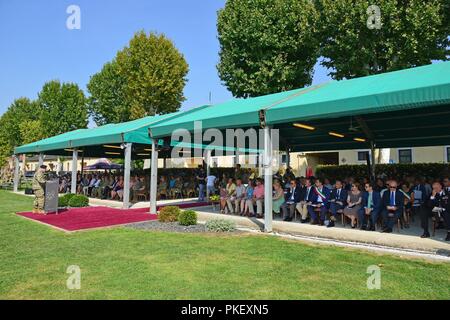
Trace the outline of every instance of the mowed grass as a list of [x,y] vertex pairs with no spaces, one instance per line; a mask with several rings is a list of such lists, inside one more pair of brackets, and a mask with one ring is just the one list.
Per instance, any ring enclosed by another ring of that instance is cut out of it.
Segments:
[[[80,232],[67,234],[12,214],[18,211],[30,210],[33,199],[0,190],[0,299],[7,299],[450,299],[450,264],[426,262],[333,247],[315,246],[263,235],[180,234],[142,231],[125,228],[119,228]],[[371,265],[381,265],[381,290],[367,290],[367,267]],[[69,290],[65,284],[69,276],[66,272],[69,265],[78,265],[81,270],[81,290]]]

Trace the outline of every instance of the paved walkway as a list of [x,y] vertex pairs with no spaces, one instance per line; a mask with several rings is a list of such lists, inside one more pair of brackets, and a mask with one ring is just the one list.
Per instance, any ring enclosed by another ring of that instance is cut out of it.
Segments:
[[[402,229],[389,234],[376,231],[364,231],[356,229],[352,229],[348,226],[343,228],[338,222],[336,227],[332,228],[327,228],[323,226],[312,225],[308,223],[304,224],[297,222],[284,222],[278,218],[273,221],[273,231],[280,233],[299,235],[322,238],[384,246],[398,248],[434,252],[441,250],[450,252],[450,243],[445,241],[446,230],[436,230],[436,237],[425,239],[420,238],[421,230],[418,226],[413,226],[408,229]],[[218,217],[235,221],[237,226],[255,229],[263,229],[264,220],[260,219],[221,214],[210,206],[195,209],[198,213],[199,217],[199,221],[206,221]]]

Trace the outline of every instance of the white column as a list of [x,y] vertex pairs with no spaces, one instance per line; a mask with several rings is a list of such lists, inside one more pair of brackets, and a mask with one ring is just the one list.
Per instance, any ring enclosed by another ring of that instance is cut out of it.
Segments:
[[130,204],[130,181],[131,161],[132,147],[132,143],[127,143],[126,145],[125,143],[124,156],[124,179],[123,200],[123,209],[128,209]]
[[19,166],[20,164],[19,159],[19,155],[14,155],[14,174],[13,187],[13,191],[16,192],[18,191],[19,181],[20,180],[19,175]]
[[44,155],[41,153],[39,153],[38,160],[38,167],[42,166],[44,162]]
[[272,148],[271,134],[270,127],[264,127],[264,154],[263,158],[264,172],[264,186],[265,190],[264,199],[264,232],[272,232],[272,222],[273,218],[272,207],[272,157],[273,153]]
[[157,196],[157,180],[158,158],[158,151],[157,151],[155,139],[152,139],[151,163],[150,192],[150,213],[152,214],[156,214],[157,212],[156,200]]
[[74,149],[73,152],[72,163],[72,167],[71,186],[71,192],[72,194],[76,194],[77,172],[77,168],[78,154],[78,150]]
[[[208,149],[206,152],[206,176],[208,177],[210,174],[210,168],[211,154],[211,150]],[[209,200],[209,190],[206,184],[206,198],[208,202]]]

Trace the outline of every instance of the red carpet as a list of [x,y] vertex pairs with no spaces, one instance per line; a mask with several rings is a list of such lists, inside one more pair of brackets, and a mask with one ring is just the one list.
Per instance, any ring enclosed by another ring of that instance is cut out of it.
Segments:
[[[19,215],[34,220],[68,231],[73,231],[112,226],[144,221],[155,220],[157,219],[157,215],[148,213],[149,208],[129,209],[126,210],[99,206],[97,207],[73,208],[59,211],[59,214],[46,214],[48,215],[34,214],[31,212],[26,212],[16,213]],[[197,207],[206,205],[206,203],[187,203],[185,204],[177,204],[178,207],[183,208]],[[158,206],[158,211],[160,207]]]

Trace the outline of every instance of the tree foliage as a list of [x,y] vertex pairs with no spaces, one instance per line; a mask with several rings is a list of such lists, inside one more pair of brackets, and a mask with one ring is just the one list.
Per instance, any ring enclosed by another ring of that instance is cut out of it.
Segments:
[[36,141],[44,137],[44,131],[42,127],[39,127],[41,115],[41,111],[42,111],[37,103],[27,98],[18,98],[13,102],[5,113],[0,117],[0,162],[2,162],[13,153],[14,147],[27,143]]
[[176,48],[172,42],[162,34],[150,33],[147,35],[143,30],[136,33],[129,43],[129,45],[117,53],[117,59],[119,74],[124,77],[126,85],[126,94],[131,106],[131,118],[136,119],[148,115],[160,114],[173,112],[178,110],[185,98],[183,94],[184,87],[187,80],[186,76],[188,72],[188,65],[183,56]]
[[37,102],[42,110],[42,114],[41,121],[44,129],[47,136],[52,136],[56,135],[77,129],[86,128],[88,123],[88,111],[86,99],[82,90],[75,83],[61,83],[58,81],[55,80],[45,83],[42,89],[39,93]]
[[[447,60],[450,30],[450,1],[446,0],[379,0],[375,3],[370,0],[316,0],[317,11],[321,14],[318,23],[321,36],[321,54],[324,58],[321,64],[331,70],[330,75],[335,79],[352,78],[402,69],[428,64],[435,60]],[[380,8],[381,28],[367,28],[367,22],[369,15],[367,11],[369,6],[375,4]]]
[[183,90],[187,80],[188,65],[184,58],[171,41],[161,34],[150,33],[147,35],[143,30],[136,33],[125,48],[118,52],[114,60],[104,65],[103,69],[92,77],[88,85],[88,90],[91,95],[89,103],[91,114],[95,122],[99,125],[112,122],[121,122],[139,118],[149,115],[169,113],[178,110],[185,99],[183,95]]
[[305,86],[311,84],[314,66],[318,57],[318,47],[319,43],[315,23],[318,19],[318,14],[312,1],[308,0],[228,0],[224,8],[219,11],[217,24],[220,46],[220,61],[218,65],[219,76],[229,90],[237,97],[245,97],[263,95]]
[[117,123],[129,121],[131,112],[130,108],[130,104],[126,96],[125,89],[126,79],[119,73],[118,69],[117,62],[114,60],[105,64],[100,72],[97,73],[92,76],[87,86],[90,96],[88,100],[90,114],[97,125],[103,125],[109,123]]

